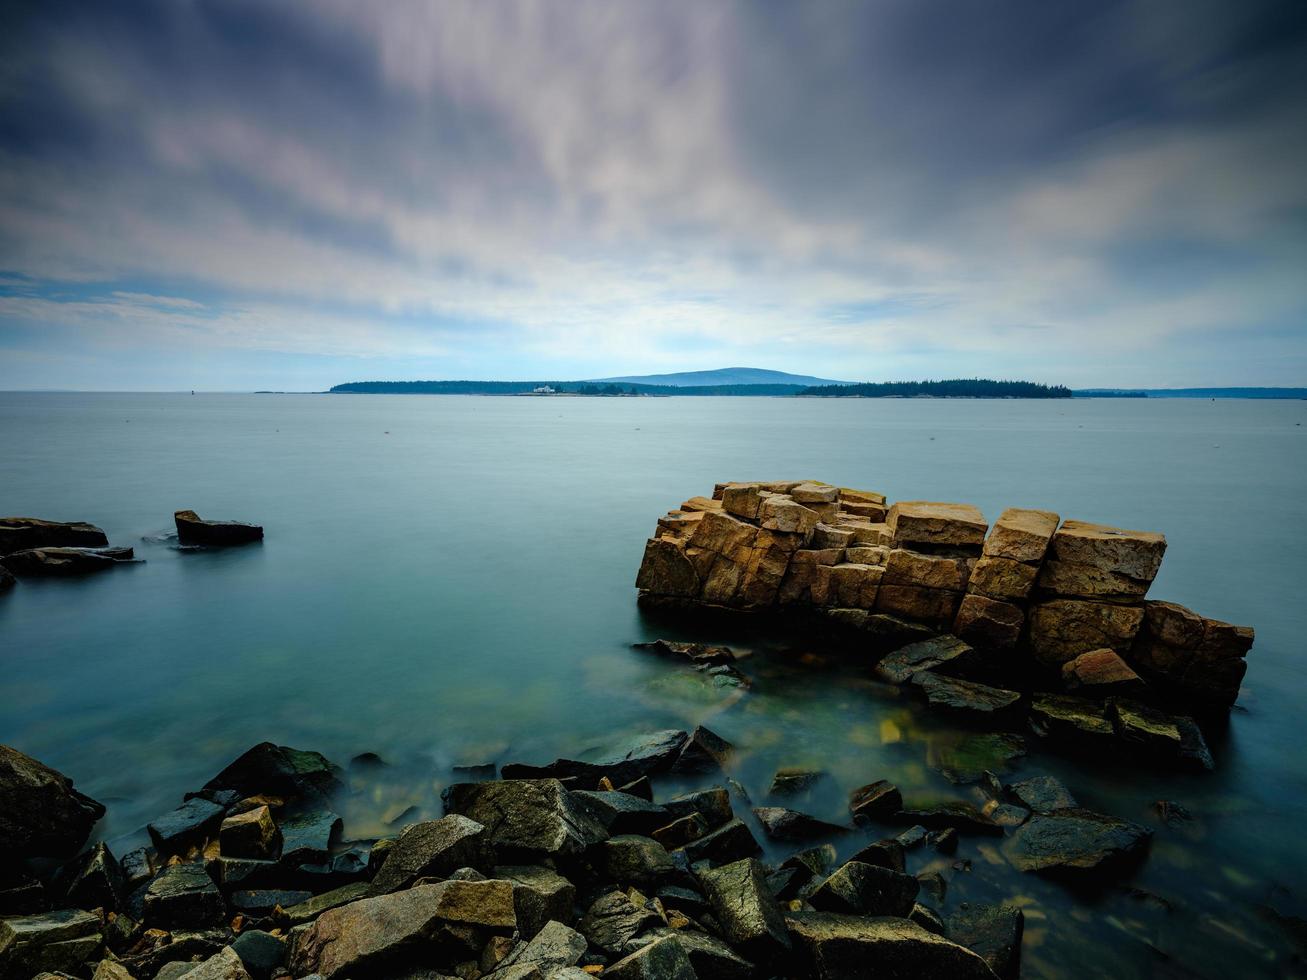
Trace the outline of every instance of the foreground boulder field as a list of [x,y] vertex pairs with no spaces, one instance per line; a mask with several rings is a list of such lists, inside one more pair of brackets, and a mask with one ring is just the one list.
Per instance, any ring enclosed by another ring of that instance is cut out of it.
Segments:
[[[908,642],[947,634],[968,647],[990,675],[1008,677],[1016,687],[1069,691],[1089,697],[1116,694],[1171,702],[1198,712],[1227,709],[1237,698],[1254,630],[1203,617],[1178,604],[1145,598],[1167,550],[1164,535],[1062,519],[1048,511],[1008,509],[991,526],[977,508],[965,504],[916,501],[887,502],[883,495],[810,481],[718,483],[711,497],[692,497],[659,520],[655,536],[648,541],[636,583],[645,607],[768,615],[796,625],[816,624],[860,640],[860,646],[884,653]],[[893,680],[910,680],[910,668]]]
[[[154,846],[117,856],[101,841],[71,860],[38,873],[37,856],[78,852],[104,808],[75,791],[65,777],[10,748],[0,755],[8,864],[0,894],[0,977],[255,979],[279,977],[461,978],[465,980],[577,980],[592,976],[645,980],[774,977],[1015,977],[1019,973],[1023,915],[1018,907],[964,904],[945,917],[929,904],[943,894],[940,874],[907,874],[908,851],[927,848],[952,853],[958,831],[895,827],[913,819],[890,786],[854,794],[848,824],[822,826],[827,835],[861,834],[868,842],[841,865],[830,845],[802,846],[775,866],[762,862],[759,841],[735,812],[719,761],[731,759],[731,746],[708,729],[635,735],[585,763],[560,760],[542,767],[559,775],[451,784],[443,793],[445,816],[409,825],[391,839],[351,841],[333,807],[345,789],[342,770],[318,753],[261,742],[149,826]],[[1081,868],[1131,848],[1127,823],[1074,808],[1074,798],[1048,776],[1040,784],[998,791],[1049,805],[1005,844],[1042,869],[1064,860]],[[658,799],[648,777],[701,773],[704,789]],[[1040,822],[1094,823],[1090,837],[1075,851],[1076,834]],[[954,822],[966,833],[978,832],[963,817]],[[612,779],[635,776],[620,790]],[[933,815],[948,826],[947,807]]]

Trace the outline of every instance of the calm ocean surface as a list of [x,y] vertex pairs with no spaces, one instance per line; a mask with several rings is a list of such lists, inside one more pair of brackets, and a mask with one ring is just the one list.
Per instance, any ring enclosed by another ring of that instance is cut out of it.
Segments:
[[[736,774],[760,803],[776,765],[820,764],[834,777],[805,808],[837,819],[849,788],[880,777],[898,781],[907,794],[968,796],[932,768],[959,736],[909,703],[876,692],[855,663],[798,667],[801,651],[720,634],[695,636],[752,650],[753,691],[729,703],[693,674],[629,648],[630,643],[674,632],[641,618],[632,584],[645,540],[661,513],[723,479],[815,478],[904,498],[972,501],[992,519],[1007,505],[1049,508],[1065,516],[1165,532],[1170,547],[1152,594],[1258,630],[1244,691],[1226,734],[1212,739],[1219,771],[1191,777],[1068,762],[1033,745],[1014,773],[1061,775],[1084,804],[1158,827],[1150,859],[1130,884],[1074,903],[1060,885],[1012,872],[993,843],[966,838],[957,857],[971,860],[970,872],[918,853],[912,871],[938,866],[950,881],[943,909],[965,900],[1020,902],[1028,911],[1024,976],[1273,976],[1293,972],[1286,937],[1265,907],[1301,917],[1307,910],[1307,672],[1307,529],[1307,402],[1151,400],[1003,401],[833,401],[697,397],[656,399],[0,393],[0,512],[99,523],[114,544],[133,545],[145,563],[79,581],[25,581],[0,600],[0,738],[67,773],[110,809],[100,834],[124,845],[247,746],[264,739],[320,750],[340,763],[369,750],[396,764],[390,775],[362,785],[344,814],[354,836],[378,836],[405,807],[433,816],[452,763],[547,760],[631,732],[705,722],[741,748]],[[163,538],[178,508],[266,525],[262,546],[184,553]],[[1197,819],[1175,830],[1160,825],[1150,807],[1156,799],[1179,799]]]

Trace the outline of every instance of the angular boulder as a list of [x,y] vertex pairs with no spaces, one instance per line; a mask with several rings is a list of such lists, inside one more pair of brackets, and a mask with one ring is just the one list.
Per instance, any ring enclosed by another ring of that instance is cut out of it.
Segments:
[[491,878],[509,881],[512,886],[519,933],[524,939],[529,940],[551,920],[571,921],[576,890],[570,881],[552,869],[537,865],[519,865],[515,866],[497,866],[491,872]]
[[608,957],[624,957],[642,947],[640,937],[663,924],[661,917],[651,909],[634,904],[626,894],[616,889],[601,895],[591,904],[577,925],[578,929],[594,947]]
[[1014,508],[1003,511],[990,530],[983,547],[983,555],[992,558],[999,558],[1031,565],[1037,565],[1042,562],[1050,542],[1058,527],[1059,515],[1048,511]]
[[147,830],[158,852],[166,855],[183,853],[192,846],[200,844],[208,837],[218,832],[226,812],[226,807],[202,797],[193,797],[174,810],[163,815],[147,825]]
[[1039,567],[1000,557],[984,556],[976,561],[968,582],[968,592],[1003,602],[1023,602],[1030,596],[1038,576]]
[[99,916],[81,910],[60,910],[51,912],[0,919],[0,977],[25,978],[48,971],[80,975],[83,963],[97,956],[103,945]]
[[167,929],[200,929],[222,925],[226,915],[226,907],[221,894],[202,864],[181,864],[166,866],[150,884],[144,895],[145,920],[150,926]]
[[953,624],[953,633],[964,642],[983,649],[1005,650],[1016,646],[1020,639],[1025,617],[1023,610],[1014,604],[993,599],[983,595],[969,593],[961,599]]
[[1062,664],[1085,652],[1107,647],[1120,653],[1129,649],[1143,621],[1143,607],[1065,598],[1039,603],[1031,607],[1028,616],[1028,637],[1032,653],[1043,665],[1060,669]]
[[41,856],[66,857],[77,853],[86,841],[92,828],[105,813],[103,805],[74,789],[72,780],[53,769],[9,746],[0,745],[0,856],[23,857]]
[[749,858],[701,873],[700,880],[714,914],[722,928],[723,937],[748,959],[756,963],[773,961],[775,957],[784,956],[790,948],[790,941],[782,912],[767,884],[766,868],[755,859]]
[[912,684],[925,694],[930,707],[961,717],[992,724],[1008,724],[1017,720],[1022,699],[1020,693],[975,682],[947,677],[924,671],[913,675]]
[[907,806],[896,816],[900,823],[918,824],[929,829],[952,828],[964,834],[1003,836],[1003,828],[969,802],[958,800],[945,800],[931,803],[918,803]]
[[1035,815],[1014,834],[1004,847],[1008,858],[1019,871],[1074,877],[1091,877],[1106,876],[1127,870],[1144,856],[1153,831],[1130,821],[1080,808],[1067,808]]
[[644,947],[614,963],[603,971],[603,976],[609,980],[698,980],[699,975],[695,971],[688,954],[679,937],[667,935],[659,937]]
[[459,814],[451,814],[438,820],[414,824],[407,827],[389,850],[372,883],[374,894],[383,894],[406,888],[422,877],[444,878],[459,868],[469,867],[484,870],[492,865],[488,833],[480,823]]
[[767,836],[775,840],[794,841],[806,841],[849,832],[849,828],[823,821],[798,811],[780,807],[754,807],[753,812]]
[[687,744],[688,734],[682,730],[669,729],[633,735],[587,751],[578,759],[561,758],[542,766],[513,763],[502,766],[501,774],[504,779],[576,779],[586,789],[597,787],[599,780],[606,777],[616,786],[669,770]]
[[361,900],[324,912],[311,926],[294,936],[287,963],[295,976],[317,973],[324,978],[379,975],[406,967],[437,966],[449,957],[449,949],[464,950],[469,933],[478,936],[511,935],[516,926],[511,884],[503,881],[446,881]]
[[723,864],[759,854],[763,851],[749,828],[739,818],[735,818],[710,833],[687,843],[681,849],[691,863],[706,860],[714,864]]
[[218,828],[221,851],[224,856],[262,860],[273,860],[278,856],[280,849],[280,834],[272,817],[270,808],[266,805],[261,805],[249,810],[226,817]]
[[977,658],[974,648],[956,636],[944,635],[908,644],[888,654],[880,660],[875,669],[876,676],[882,680],[898,684],[907,683],[916,673],[946,667],[951,671],[960,668],[965,669],[974,663]]
[[886,523],[893,537],[895,547],[916,545],[978,548],[983,545],[988,526],[981,512],[972,505],[921,501],[898,501],[891,506],[886,517]]
[[823,980],[846,980],[853,977],[946,977],[950,980],[994,980],[994,973],[980,956],[903,918],[858,916],[826,912],[794,912],[786,920],[797,956],[806,975]]
[[264,795],[277,796],[287,801],[300,800],[322,801],[343,789],[342,771],[319,753],[263,742],[249,749],[204,785],[206,791],[233,790],[242,798]]
[[258,525],[232,521],[218,521],[201,519],[193,510],[180,510],[175,512],[174,517],[179,543],[186,544],[216,546],[225,546],[242,544],[262,540],[264,536],[264,529]]
[[701,587],[699,575],[694,565],[686,554],[684,542],[663,536],[648,540],[635,584],[638,589],[656,595],[690,598],[698,597]]
[[963,903],[945,919],[945,934],[950,940],[971,950],[981,957],[995,974],[1004,980],[1016,980],[1020,973],[1021,946],[1024,929],[1024,915],[1020,908],[1013,906],[997,906]]
[[882,867],[851,860],[834,871],[812,892],[807,901],[817,910],[862,915],[907,917],[914,906],[920,885],[915,877]]
[[1156,575],[1166,550],[1166,536],[1154,532],[1138,531],[1074,520],[1066,520],[1053,536],[1041,575],[1041,584],[1050,567],[1064,570],[1058,574],[1084,585],[1109,591],[1094,591],[1093,595],[1113,594],[1110,589],[1119,585],[1131,596],[1140,584],[1145,591]]
[[1092,696],[1105,696],[1140,693],[1146,687],[1143,681],[1114,650],[1103,648],[1081,654],[1062,665],[1061,672],[1063,685],[1066,689]]
[[849,808],[856,822],[871,821],[885,822],[893,819],[902,808],[903,802],[900,790],[893,784],[885,780],[879,780],[854,790],[850,797]]
[[96,526],[85,522],[58,522],[28,517],[0,517],[0,555],[5,555],[18,551],[43,548],[99,548],[108,546],[108,539],[103,530]]
[[126,886],[122,869],[115,857],[105,843],[99,842],[86,854],[81,856],[74,864],[66,892],[67,900],[73,907],[85,909],[103,908],[108,912],[115,911],[120,907]]
[[534,863],[540,859],[567,860],[578,858],[587,848],[609,836],[606,829],[573,799],[561,782],[555,779],[542,779],[452,784],[442,794],[447,812],[462,815],[484,826],[498,860],[505,863]]

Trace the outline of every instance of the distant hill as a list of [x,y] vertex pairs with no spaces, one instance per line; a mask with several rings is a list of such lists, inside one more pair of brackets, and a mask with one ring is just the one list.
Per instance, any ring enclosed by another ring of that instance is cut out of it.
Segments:
[[803,387],[818,385],[842,385],[846,382],[788,373],[774,370],[739,367],[721,369],[638,376],[627,376],[591,379],[589,383],[631,383],[664,387],[690,387],[756,385],[791,385]]
[[799,392],[799,396],[812,397],[916,398],[1017,398],[1024,399],[1071,398],[1073,393],[1064,386],[1053,386],[1021,381],[998,381],[986,379],[954,379],[935,381],[869,383],[814,386]]
[[572,381],[528,381],[524,382],[453,380],[449,381],[367,382],[354,382],[333,386],[328,393],[345,394],[460,394],[483,395],[531,395],[538,389],[548,387],[553,395],[606,396],[790,396],[804,390],[804,386],[796,384],[721,384],[684,387],[624,382]]

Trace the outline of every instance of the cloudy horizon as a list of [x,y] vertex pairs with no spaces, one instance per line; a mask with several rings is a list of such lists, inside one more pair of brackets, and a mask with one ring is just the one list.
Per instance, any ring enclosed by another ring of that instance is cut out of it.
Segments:
[[964,3],[906,0],[871,3],[417,2],[264,3],[143,0],[116,4],[40,3],[6,9],[0,40],[0,389],[315,390],[354,380],[587,378],[749,366],[851,380],[994,376],[1089,388],[1307,384],[1307,7],[1271,2]]

